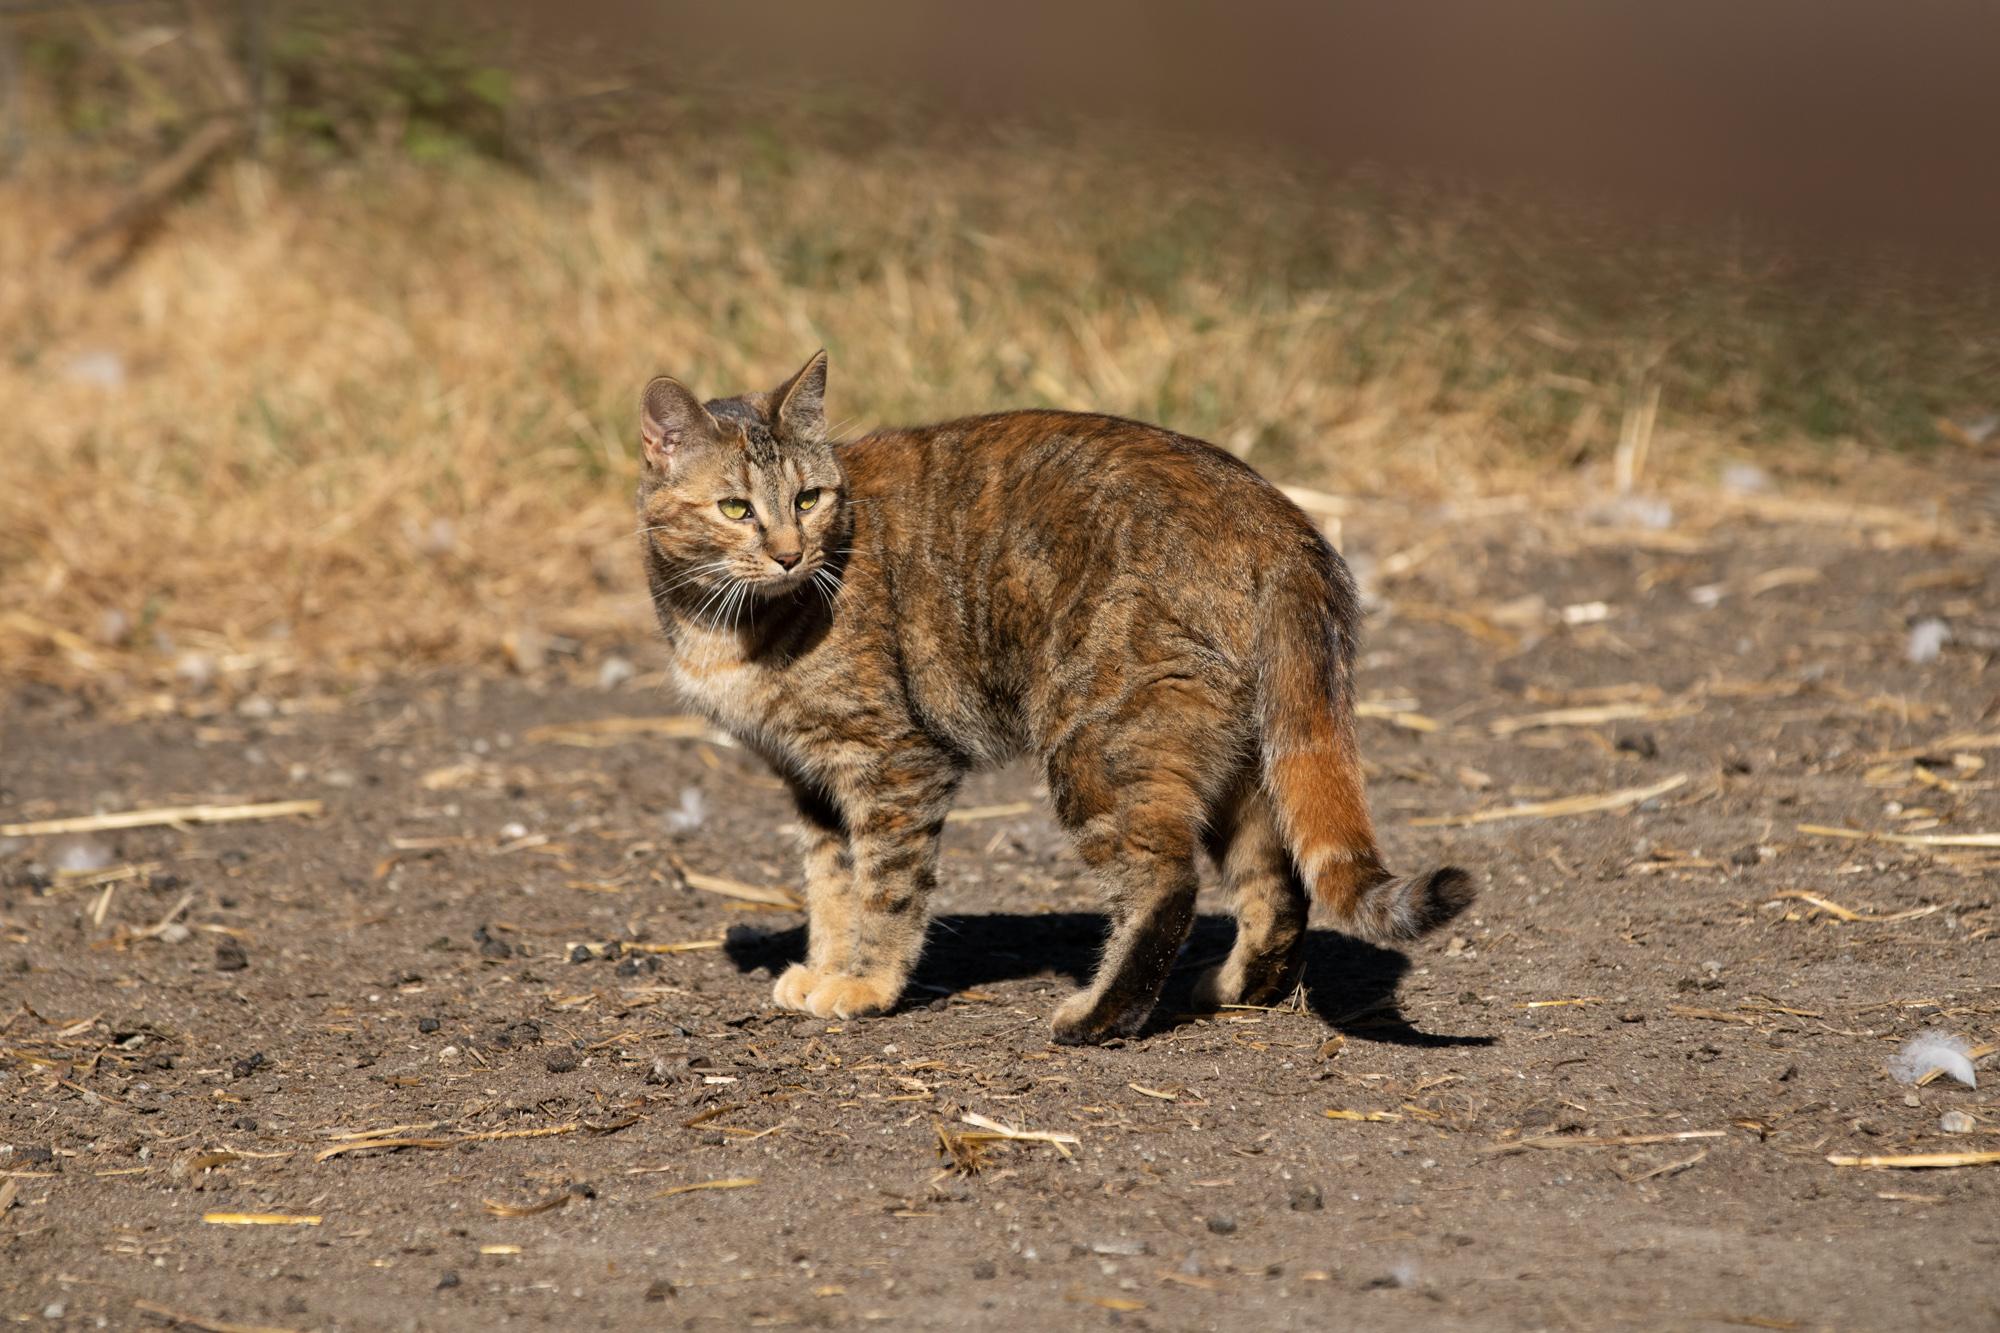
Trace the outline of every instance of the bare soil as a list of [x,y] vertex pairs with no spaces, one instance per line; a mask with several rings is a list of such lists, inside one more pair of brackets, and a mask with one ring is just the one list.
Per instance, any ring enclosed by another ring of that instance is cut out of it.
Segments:
[[[677,711],[655,685],[427,678],[322,692],[96,700],[16,689],[0,714],[0,823],[191,802],[322,799],[321,816],[5,840],[0,856],[0,1312],[49,1326],[333,1329],[803,1325],[1196,1328],[2000,1327],[2000,1164],[1923,1171],[1837,1166],[1829,1156],[2000,1150],[2000,1066],[1985,1056],[1983,1086],[1897,1084],[1884,1068],[1902,1040],[1929,1027],[2000,1041],[2000,852],[1817,836],[1801,824],[1939,836],[1999,829],[2000,701],[1979,627],[2000,624],[1991,544],[1808,509],[1652,534],[1545,525],[1504,511],[1398,532],[1349,520],[1383,593],[1362,671],[1374,799],[1393,865],[1465,864],[1485,885],[1473,914],[1405,956],[1318,931],[1295,1006],[1194,1016],[1171,994],[1148,1035],[1098,1050],[1052,1047],[1047,1015],[1090,963],[1101,919],[1026,770],[978,779],[951,828],[933,946],[900,1012],[837,1024],[773,1010],[770,981],[803,944],[798,913],[717,893],[707,876],[770,889],[795,882],[783,794],[750,756],[709,742],[601,725]],[[1612,811],[1428,827],[1412,820],[1661,785],[1683,782]],[[1228,917],[1208,903],[1177,983],[1228,945]],[[969,1113],[1075,1143],[956,1140]],[[1934,662],[1907,660],[1910,623],[1936,614],[1955,634]],[[1534,726],[1507,721],[1572,706],[1621,706],[1628,715]],[[316,1226],[203,1222],[216,1212],[317,1217]],[[335,1153],[357,1130],[408,1143]],[[1945,1111],[1970,1113],[1972,1133],[1943,1132]]]

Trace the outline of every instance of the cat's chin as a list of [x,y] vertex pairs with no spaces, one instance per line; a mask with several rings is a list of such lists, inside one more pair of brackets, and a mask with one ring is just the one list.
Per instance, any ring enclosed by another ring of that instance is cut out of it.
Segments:
[[811,573],[800,569],[783,575],[762,580],[751,585],[752,595],[766,601],[788,595],[803,586],[811,577]]

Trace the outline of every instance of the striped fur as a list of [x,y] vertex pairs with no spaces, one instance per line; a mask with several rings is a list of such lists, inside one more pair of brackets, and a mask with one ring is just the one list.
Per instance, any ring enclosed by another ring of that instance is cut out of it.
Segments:
[[1208,1003],[1273,1001],[1294,985],[1310,892],[1348,928],[1375,940],[1407,940],[1464,909],[1471,881],[1455,869],[1397,881],[1383,870],[1372,834],[1353,729],[1350,676],[1359,611],[1346,568],[1300,511],[1239,460],[1196,440],[1118,418],[1051,412],[1012,412],[830,443],[824,436],[824,354],[775,391],[703,403],[671,380],[648,386],[641,429],[647,452],[638,501],[645,561],[676,682],[691,703],[765,756],[793,789],[807,833],[808,959],[778,980],[779,1004],[830,1017],[893,1007],[921,950],[943,819],[966,772],[1023,755],[1042,767],[1057,818],[1102,886],[1113,924],[1097,976],[1054,1015],[1056,1039],[1084,1043],[1139,1030],[1193,922],[1198,851],[1215,856],[1237,906],[1238,939],[1229,959],[1198,983]]

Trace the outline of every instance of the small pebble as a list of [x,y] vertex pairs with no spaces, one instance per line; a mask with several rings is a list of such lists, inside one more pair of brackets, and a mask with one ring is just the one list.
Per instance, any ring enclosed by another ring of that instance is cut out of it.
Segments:
[[548,1071],[554,1073],[564,1073],[574,1071],[581,1063],[579,1054],[573,1049],[564,1048],[552,1052],[546,1057],[545,1064]]
[[1647,760],[1658,758],[1660,752],[1656,737],[1650,732],[1619,737],[1613,746],[1619,752],[1630,753]]
[[458,1287],[461,1283],[460,1275],[455,1271],[447,1271],[441,1277],[437,1284],[437,1290],[444,1290]]
[[1940,1127],[1942,1132],[1950,1134],[1965,1134],[1973,1132],[1976,1127],[1976,1122],[1970,1114],[1958,1110],[1946,1111],[1940,1118]]
[[435,1017],[423,1017],[418,1020],[417,1027],[420,1033],[428,1034],[437,1032],[441,1026],[441,1021]]
[[228,937],[224,937],[217,942],[214,967],[220,972],[233,972],[245,970],[250,966],[246,950],[237,940]]
[[1237,1224],[1234,1219],[1226,1216],[1211,1216],[1206,1221],[1207,1229],[1212,1233],[1218,1235],[1231,1235],[1237,1230]]

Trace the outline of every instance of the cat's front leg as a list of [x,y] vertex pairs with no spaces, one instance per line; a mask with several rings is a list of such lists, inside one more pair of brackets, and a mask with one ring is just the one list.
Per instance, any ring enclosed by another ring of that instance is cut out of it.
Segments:
[[774,1001],[784,1009],[807,1010],[807,998],[822,979],[845,972],[853,957],[856,934],[853,882],[854,866],[847,833],[837,809],[818,791],[794,780],[790,785],[800,813],[804,845],[805,895],[808,914],[808,950],[806,962],[790,966],[774,985]]
[[[931,892],[935,886],[938,837],[961,775],[946,755],[913,747],[874,767],[840,796],[853,870],[842,893],[831,891],[811,904],[810,934],[815,940],[802,976],[780,978],[778,1001],[821,1017],[845,1018],[889,1011],[900,997],[923,947]],[[817,941],[824,935],[835,952],[846,946],[844,958],[829,952],[821,965]]]

